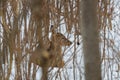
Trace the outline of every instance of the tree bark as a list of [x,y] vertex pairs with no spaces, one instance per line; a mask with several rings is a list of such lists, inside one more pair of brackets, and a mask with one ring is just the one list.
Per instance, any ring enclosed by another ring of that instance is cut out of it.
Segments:
[[99,33],[98,28],[97,13],[97,0],[81,0],[81,30],[83,41],[83,49],[84,57],[85,73],[85,80],[101,80],[101,67],[100,58],[99,43]]

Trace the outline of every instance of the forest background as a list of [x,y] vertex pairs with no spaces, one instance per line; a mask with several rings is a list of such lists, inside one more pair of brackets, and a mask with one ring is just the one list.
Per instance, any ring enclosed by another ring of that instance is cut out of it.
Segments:
[[[73,43],[69,46],[62,46],[62,53],[65,64],[63,68],[55,67],[56,68],[50,67],[48,70],[48,76],[49,80],[80,80],[84,80],[85,78],[84,62],[83,45],[83,41],[81,33],[81,23],[80,25],[81,19],[81,0],[42,0],[37,4],[33,4],[35,3],[33,2],[38,0],[0,0],[0,78],[3,80],[20,80],[18,79],[25,80],[29,80],[27,79],[33,80],[40,79],[42,75],[42,70],[41,66],[39,66],[33,63],[30,63],[31,54],[33,53],[40,38],[40,34],[42,36],[43,44],[47,44],[47,39],[51,37],[52,35],[51,29],[51,25],[53,25],[56,32],[61,33],[68,39]],[[120,50],[119,46],[120,42],[120,29],[119,25],[120,19],[120,4],[119,0],[97,0],[97,14],[98,24],[99,38],[99,42],[101,58],[101,64],[102,80],[119,80],[120,78]],[[92,67],[94,68],[94,64]],[[39,33],[42,32],[42,34]]]

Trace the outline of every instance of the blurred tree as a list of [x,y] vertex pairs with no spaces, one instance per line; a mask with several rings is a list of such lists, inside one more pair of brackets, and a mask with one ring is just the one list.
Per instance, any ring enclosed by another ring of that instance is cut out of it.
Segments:
[[101,62],[100,58],[101,59],[99,47],[99,34],[97,16],[97,4],[98,4],[97,0],[82,0],[81,3],[81,12],[82,10],[81,15],[81,32],[83,40],[83,50],[84,58],[85,74],[85,80],[101,80]]
[[43,19],[44,19],[44,15],[48,14],[44,11],[44,7],[45,1],[43,0],[31,0],[31,3],[32,15],[34,19],[37,26],[37,35],[36,33],[39,43],[38,41],[39,44],[35,52],[32,57],[34,58],[32,59],[36,60],[32,62],[36,63],[37,59],[41,65],[42,69],[42,76],[41,80],[48,80],[48,63],[49,65],[48,61],[50,56],[49,53],[44,47],[42,36],[42,25],[43,23],[44,25],[44,21],[42,24]]

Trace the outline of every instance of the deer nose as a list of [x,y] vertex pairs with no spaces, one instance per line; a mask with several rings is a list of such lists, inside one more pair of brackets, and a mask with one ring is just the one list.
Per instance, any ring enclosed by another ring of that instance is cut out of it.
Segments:
[[72,43],[73,42],[69,41],[68,45],[69,47]]
[[70,42],[70,46],[72,44],[71,40]]

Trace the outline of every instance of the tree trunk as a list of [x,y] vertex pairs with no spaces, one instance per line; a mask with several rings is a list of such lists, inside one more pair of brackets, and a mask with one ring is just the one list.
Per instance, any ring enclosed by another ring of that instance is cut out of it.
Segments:
[[101,67],[100,58],[99,43],[99,33],[98,28],[97,13],[97,0],[81,0],[81,11],[82,9],[81,18],[81,30],[83,41],[83,49],[84,57],[85,73],[85,80],[101,80]]

